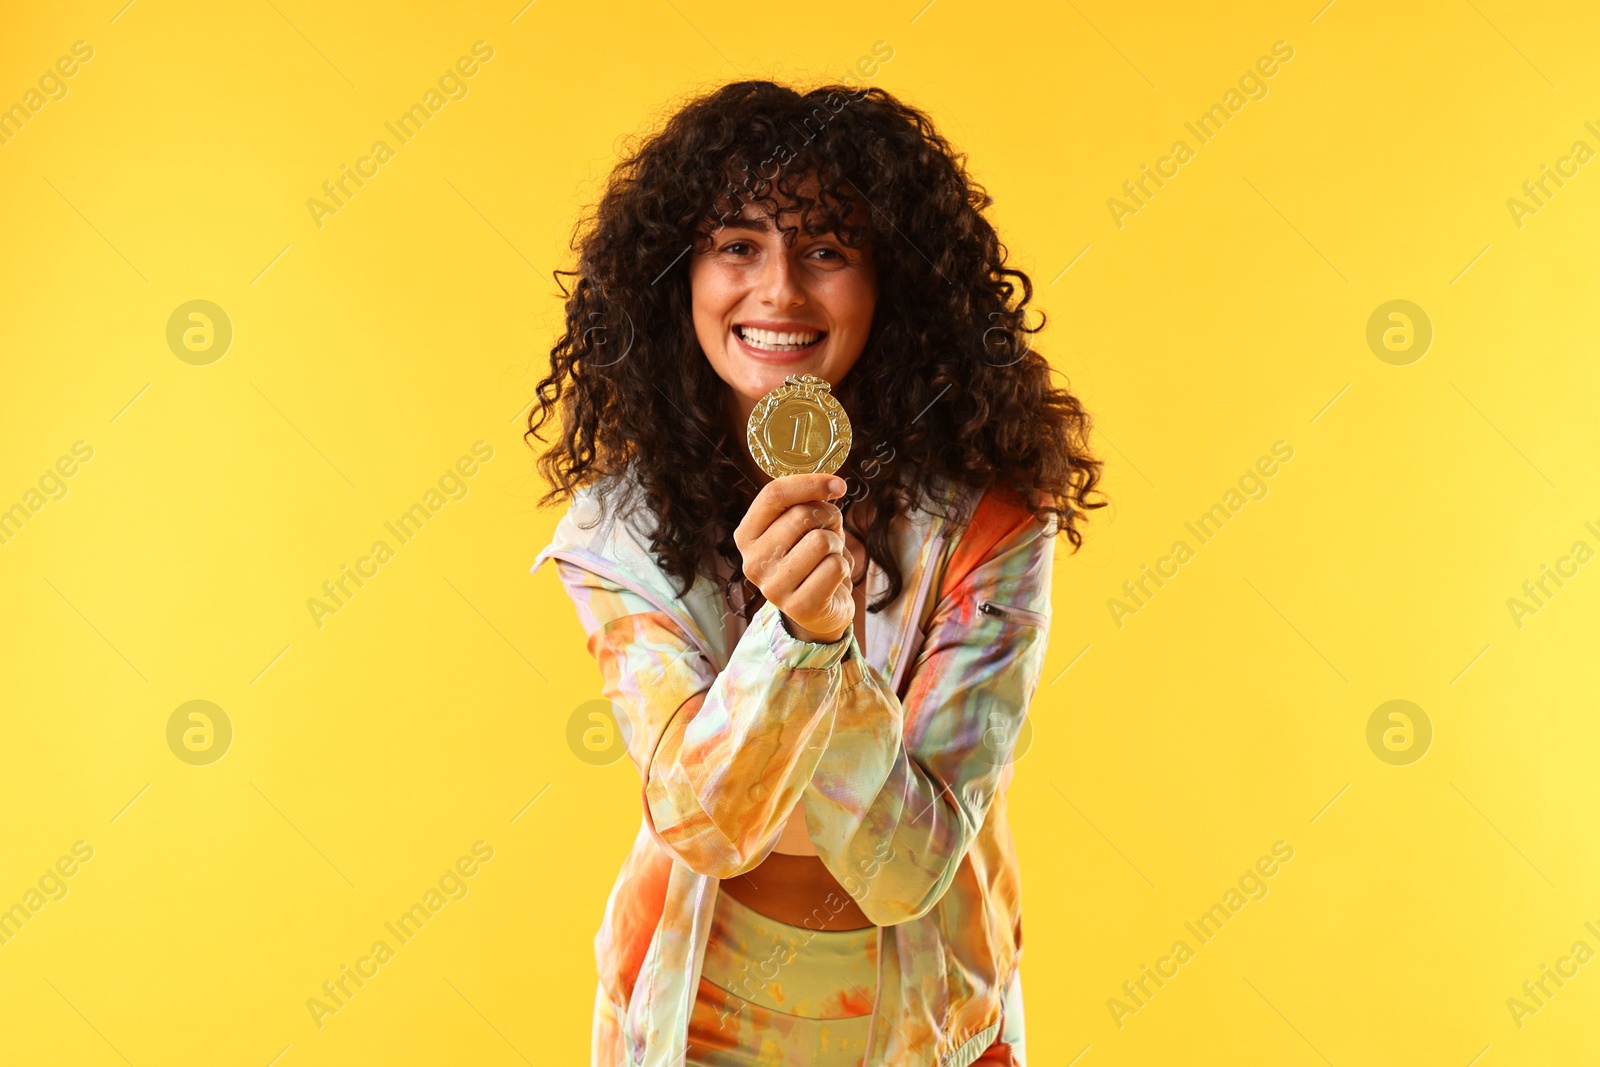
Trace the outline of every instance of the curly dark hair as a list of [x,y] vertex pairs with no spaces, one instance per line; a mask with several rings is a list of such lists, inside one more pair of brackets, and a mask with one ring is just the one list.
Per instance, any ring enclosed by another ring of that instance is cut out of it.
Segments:
[[[607,481],[631,468],[656,523],[650,549],[686,593],[699,573],[711,574],[713,549],[733,568],[724,594],[740,584],[745,619],[760,605],[760,592],[745,577],[732,534],[757,492],[734,458],[745,445],[728,427],[727,388],[702,352],[694,328],[687,256],[747,203],[763,204],[775,222],[781,196],[807,227],[815,210],[828,230],[852,248],[871,238],[879,294],[863,353],[835,391],[852,421],[853,451],[840,472],[850,488],[839,502],[848,524],[891,584],[869,610],[879,611],[899,596],[903,581],[889,541],[890,522],[909,509],[935,501],[949,518],[956,498],[939,487],[1010,485],[1054,532],[1065,530],[1076,551],[1084,539],[1076,524],[1086,511],[1103,463],[1087,451],[1090,418],[1070,391],[1052,386],[1052,367],[1030,344],[1045,322],[1029,328],[1023,311],[1033,292],[1028,275],[1005,265],[1007,250],[981,211],[994,203],[926,114],[880,89],[826,85],[804,93],[764,80],[723,85],[686,103],[656,134],[626,143],[592,219],[580,218],[571,239],[578,269],[552,272],[565,300],[565,331],[555,345],[524,437],[534,437],[566,392],[560,438],[537,461],[551,487],[538,504],[565,501],[582,485]],[[866,228],[846,224],[859,200],[871,208]],[[779,227],[788,241],[797,227]],[[577,278],[570,293],[561,277]]]

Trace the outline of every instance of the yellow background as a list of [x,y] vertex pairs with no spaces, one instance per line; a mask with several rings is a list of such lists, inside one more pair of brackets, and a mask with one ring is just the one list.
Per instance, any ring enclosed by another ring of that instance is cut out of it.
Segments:
[[[734,78],[837,79],[883,40],[894,56],[868,79],[929,110],[997,200],[992,217],[1052,323],[1037,341],[1093,413],[1110,498],[1079,553],[1058,555],[1050,653],[1010,802],[1024,876],[1029,1059],[1036,1067],[1188,1063],[1538,1065],[1591,1062],[1600,1014],[1600,962],[1591,961],[1519,1029],[1505,1003],[1600,923],[1595,637],[1600,620],[1600,564],[1589,563],[1519,628],[1506,602],[1600,523],[1595,347],[1600,164],[1591,162],[1519,228],[1505,202],[1600,124],[1597,17],[1579,2],[1241,3],[1206,12],[1187,4],[828,3],[783,9],[716,2],[348,5],[113,1],[7,8],[0,38],[0,106],[18,102],[79,39],[95,54],[0,152],[0,508],[18,502],[79,439],[95,453],[1,550],[0,906],[10,906],[80,839],[95,853],[0,951],[0,1062],[255,1064],[585,1063],[594,981],[591,937],[639,815],[632,764],[586,765],[566,746],[567,717],[599,689],[575,616],[553,572],[526,573],[555,522],[518,427],[560,320],[551,269],[570,266],[567,238],[623,143],[690,93]],[[480,439],[495,452],[453,500],[321,629],[305,606]],[[305,206],[480,39],[494,58],[320,230]],[[495,857],[320,1030],[306,1005],[480,839]],[[1295,856],[1142,1010],[1117,1025],[1107,1004],[1280,839]],[[1225,529],[1120,628],[1107,605],[1280,439],[1295,452]],[[1120,229],[1106,205],[1280,39],[1295,56]],[[195,298],[216,302],[234,325],[230,350],[206,367],[181,362],[165,342],[168,316]],[[1393,767],[1366,746],[1367,718],[1392,698],[1416,702],[1435,730],[1422,760]],[[188,766],[166,744],[168,717],[195,698],[223,707],[235,736],[220,762]],[[1366,345],[1368,316],[1394,298],[1423,307],[1435,336],[1422,360],[1390,366]]]

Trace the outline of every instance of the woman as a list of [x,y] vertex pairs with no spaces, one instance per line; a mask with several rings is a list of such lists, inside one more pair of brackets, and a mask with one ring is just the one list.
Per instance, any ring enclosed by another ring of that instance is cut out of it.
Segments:
[[[980,211],[992,203],[925,115],[880,89],[797,91],[768,82],[736,82],[690,102],[615,168],[593,220],[578,229],[576,280],[528,434],[560,409],[561,436],[539,459],[553,499],[573,502],[533,569],[556,558],[642,782],[643,820],[597,935],[594,1065],[919,1064],[1022,1063],[1020,884],[1003,807],[1014,743],[1041,670],[1047,637],[1054,536],[1064,526],[1073,545],[1101,464],[1087,453],[1088,416],[1031,346],[1023,309],[1033,291]],[[746,419],[762,395],[800,373],[824,378],[850,415],[854,449],[839,473],[767,477],[745,449]]]

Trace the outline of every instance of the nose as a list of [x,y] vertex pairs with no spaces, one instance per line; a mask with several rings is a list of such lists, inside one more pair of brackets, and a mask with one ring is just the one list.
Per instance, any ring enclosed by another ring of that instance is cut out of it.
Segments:
[[766,256],[757,285],[757,293],[765,304],[780,308],[793,306],[804,302],[804,292],[799,278],[790,261],[789,249],[779,242],[776,251]]

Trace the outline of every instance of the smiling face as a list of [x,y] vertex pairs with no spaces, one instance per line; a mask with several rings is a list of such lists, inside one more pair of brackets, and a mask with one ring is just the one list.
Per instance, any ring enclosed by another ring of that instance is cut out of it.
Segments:
[[[816,374],[836,388],[862,354],[872,322],[878,285],[869,245],[850,249],[836,234],[795,232],[791,244],[759,205],[745,203],[740,216],[713,230],[710,241],[695,251],[689,265],[695,331],[702,350],[729,391],[729,412],[736,439],[743,441],[745,422],[759,399],[791,375]],[[778,225],[800,225],[792,200],[783,205]],[[848,222],[859,225],[866,220],[860,204]],[[815,195],[814,179],[805,194]]]

